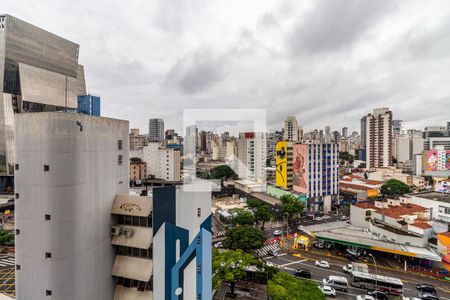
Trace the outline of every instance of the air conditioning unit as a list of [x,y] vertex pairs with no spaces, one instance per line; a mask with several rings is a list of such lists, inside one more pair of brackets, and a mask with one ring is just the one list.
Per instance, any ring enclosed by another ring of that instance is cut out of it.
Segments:
[[122,234],[126,235],[129,238],[133,236],[133,230],[128,228],[122,228]]
[[117,226],[113,226],[115,225],[111,226],[111,232],[110,230],[111,236],[116,236],[120,235],[122,231],[121,227]]

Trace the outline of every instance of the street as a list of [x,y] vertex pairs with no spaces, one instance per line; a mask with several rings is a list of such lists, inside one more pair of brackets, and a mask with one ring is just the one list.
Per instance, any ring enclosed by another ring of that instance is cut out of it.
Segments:
[[[267,256],[263,259],[279,267],[281,271],[293,274],[296,269],[307,269],[311,271],[312,275],[311,279],[319,285],[321,285],[323,279],[330,275],[341,276],[345,276],[350,281],[350,276],[342,272],[342,267],[350,262],[341,258],[331,257],[325,259],[323,256],[307,253],[309,254],[301,254],[301,256],[292,256],[292,255],[280,252],[277,257]],[[403,281],[404,287],[404,296],[409,297],[416,297],[418,292],[416,288],[416,284],[421,283],[432,283],[435,287],[440,300],[450,300],[450,288],[448,283],[441,281],[419,277],[415,275],[391,270],[384,269],[377,272],[382,275],[399,278]],[[347,293],[337,291],[337,295],[336,299],[355,299],[357,295],[366,294],[367,291],[359,288],[350,287]],[[315,260],[327,260],[330,264],[330,269],[321,268],[314,265]],[[375,271],[372,267],[369,272],[374,273]]]

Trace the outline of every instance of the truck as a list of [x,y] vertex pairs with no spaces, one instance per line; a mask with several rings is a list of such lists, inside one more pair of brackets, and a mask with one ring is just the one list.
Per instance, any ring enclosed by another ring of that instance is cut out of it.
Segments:
[[368,273],[369,272],[369,268],[367,264],[355,262],[350,263],[352,264],[348,264],[344,266],[343,267],[343,272],[346,273],[351,274],[352,271]]

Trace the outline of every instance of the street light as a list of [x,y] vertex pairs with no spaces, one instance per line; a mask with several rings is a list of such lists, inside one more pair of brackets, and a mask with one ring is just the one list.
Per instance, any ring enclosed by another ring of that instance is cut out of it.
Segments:
[[375,267],[376,271],[375,269],[376,275],[376,281],[375,279],[376,286],[376,290],[378,290],[377,277],[378,272],[377,271],[377,266],[375,258],[371,253],[367,254],[373,259]]

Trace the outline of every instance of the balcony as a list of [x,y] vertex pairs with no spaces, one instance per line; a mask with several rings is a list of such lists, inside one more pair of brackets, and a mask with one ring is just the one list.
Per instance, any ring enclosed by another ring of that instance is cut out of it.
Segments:
[[117,285],[115,291],[114,300],[121,300],[125,299],[136,300],[148,300],[153,299],[153,292],[148,290],[140,291],[137,288],[125,287],[121,285]]
[[152,260],[136,257],[117,255],[113,266],[112,275],[114,276],[136,280],[146,282],[150,281],[150,279],[153,273],[153,265]]
[[129,216],[144,217],[149,217],[152,211],[152,206],[153,202],[151,197],[136,196],[128,195],[119,195],[119,194],[115,197],[111,213],[113,214]]
[[143,249],[149,249],[152,242],[153,233],[152,228],[135,226],[123,225],[112,225],[112,244],[118,246],[122,246]]

